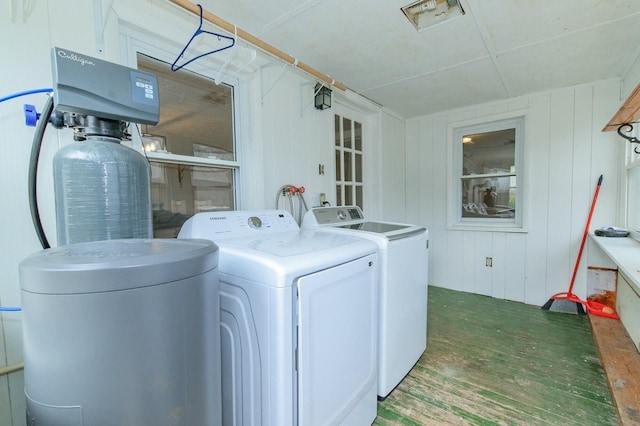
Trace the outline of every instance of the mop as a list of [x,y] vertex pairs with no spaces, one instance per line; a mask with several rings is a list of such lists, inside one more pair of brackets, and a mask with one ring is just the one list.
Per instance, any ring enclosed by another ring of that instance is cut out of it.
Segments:
[[568,291],[554,294],[542,307],[542,309],[551,311],[584,315],[585,311],[583,306],[588,302],[582,300],[572,292],[585,243],[594,209],[603,178],[602,174],[600,175],[594,195],[587,221],[584,231],[582,241],[579,250]]

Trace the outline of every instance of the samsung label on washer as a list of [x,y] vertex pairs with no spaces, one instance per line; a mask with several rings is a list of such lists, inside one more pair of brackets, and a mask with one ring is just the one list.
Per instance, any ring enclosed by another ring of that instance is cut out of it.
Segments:
[[210,219],[208,220],[213,220],[211,221],[218,220],[224,220],[228,219],[224,216],[219,217],[217,216],[213,216],[208,218]]

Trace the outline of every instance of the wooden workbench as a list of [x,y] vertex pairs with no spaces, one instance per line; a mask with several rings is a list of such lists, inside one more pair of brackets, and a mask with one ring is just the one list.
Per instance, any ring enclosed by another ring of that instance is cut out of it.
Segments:
[[621,319],[620,321],[594,315],[589,316],[592,330],[613,399],[622,425],[640,425],[640,355],[638,351],[640,344],[640,282],[640,242],[630,238],[616,238],[598,237],[592,234],[590,239],[617,265],[619,276],[616,303],[616,310]]

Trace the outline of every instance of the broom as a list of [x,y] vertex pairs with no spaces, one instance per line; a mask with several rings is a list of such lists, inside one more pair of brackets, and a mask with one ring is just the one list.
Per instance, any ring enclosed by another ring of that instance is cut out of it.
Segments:
[[572,313],[584,315],[585,311],[582,304],[587,303],[582,300],[572,292],[585,243],[596,202],[602,182],[604,176],[600,175],[589,212],[588,219],[585,227],[581,244],[579,250],[574,269],[569,288],[567,292],[563,292],[552,295],[550,299],[542,306],[542,309],[549,310],[557,312]]

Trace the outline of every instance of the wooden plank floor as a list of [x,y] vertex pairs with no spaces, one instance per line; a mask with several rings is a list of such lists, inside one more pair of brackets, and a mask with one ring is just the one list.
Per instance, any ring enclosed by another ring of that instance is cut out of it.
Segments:
[[589,315],[594,337],[617,410],[621,425],[625,426],[640,425],[640,354],[620,321],[594,315]]
[[428,336],[427,350],[409,374],[385,400],[378,403],[378,415],[374,425],[618,425],[618,418],[598,355],[587,316],[582,316],[544,311],[538,307],[434,287],[429,287]]

